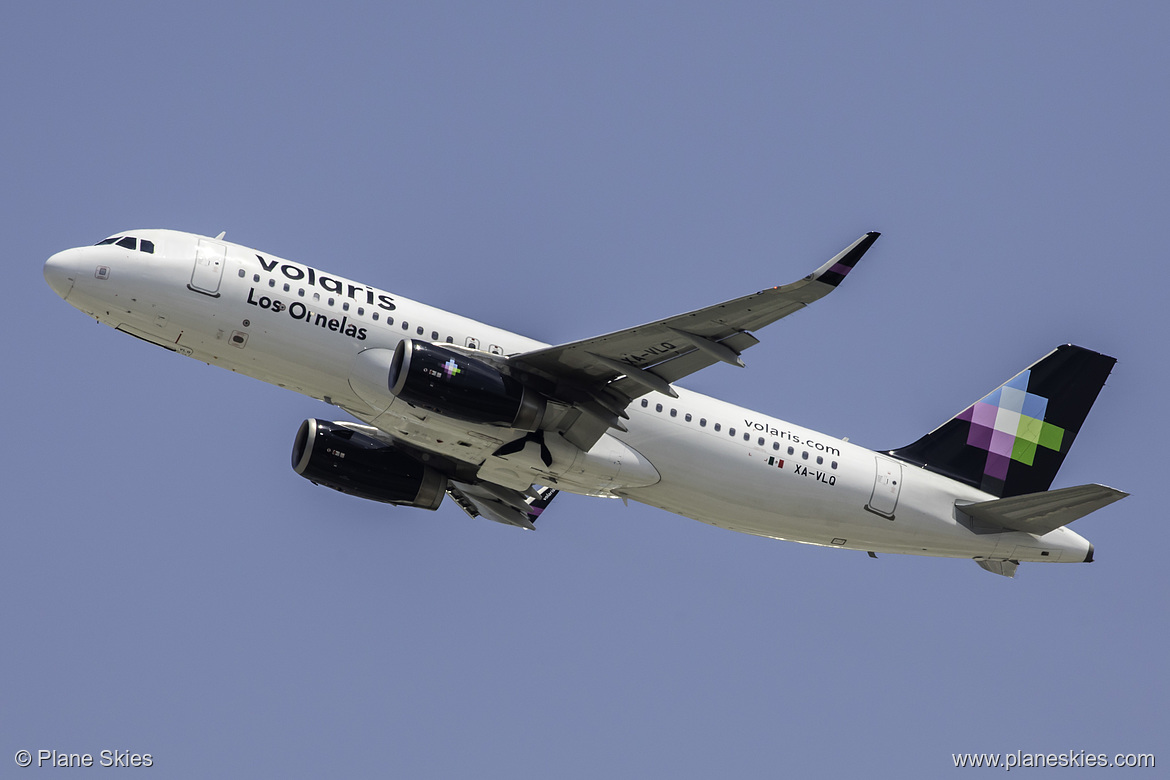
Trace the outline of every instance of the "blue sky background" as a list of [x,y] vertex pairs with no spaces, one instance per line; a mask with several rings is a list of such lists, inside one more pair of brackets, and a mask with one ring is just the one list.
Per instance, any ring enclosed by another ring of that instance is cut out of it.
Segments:
[[[313,4],[9,3],[0,57],[5,235],[3,518],[0,528],[0,767],[19,749],[151,752],[157,776],[639,777],[942,776],[955,752],[1151,752],[1168,764],[1166,427],[1169,11],[1160,3],[356,3]],[[51,253],[134,227],[169,227],[227,238],[555,343],[595,335],[798,279],[868,229],[885,235],[833,297],[761,332],[743,370],[715,365],[684,385],[876,449],[908,444],[1064,341],[1118,356],[1119,362],[1055,484],[1106,483],[1134,495],[1074,525],[1098,550],[1094,565],[1024,565],[1011,581],[961,561],[834,551],[738,535],[645,507],[561,494],[534,534],[468,518],[449,503],[435,514],[368,503],[311,485],[289,469],[291,441],[302,418],[338,416],[323,404],[153,348],[88,321],[44,284],[41,264]]]

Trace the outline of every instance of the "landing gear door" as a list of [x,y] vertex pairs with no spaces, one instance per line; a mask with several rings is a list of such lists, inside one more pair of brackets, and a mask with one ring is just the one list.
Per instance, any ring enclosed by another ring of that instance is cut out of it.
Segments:
[[893,520],[902,481],[902,468],[900,462],[880,456],[876,456],[875,462],[876,469],[874,486],[870,499],[865,508],[870,511]]
[[215,297],[219,297],[219,288],[226,257],[226,246],[217,242],[206,239],[200,239],[197,246],[193,272],[188,289]]

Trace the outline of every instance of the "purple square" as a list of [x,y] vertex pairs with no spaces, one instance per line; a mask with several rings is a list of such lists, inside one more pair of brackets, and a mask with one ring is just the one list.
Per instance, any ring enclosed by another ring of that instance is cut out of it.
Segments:
[[968,408],[959,414],[956,418],[957,420],[970,422],[973,418],[973,414],[974,406]]
[[966,443],[985,451],[989,451],[991,447],[992,434],[994,433],[992,428],[980,426],[972,424],[969,431]]
[[1010,458],[999,455],[993,452],[989,452],[984,472],[988,476],[1002,480],[1006,479],[1007,474],[1010,463]]
[[993,431],[989,452],[1010,458],[1015,442],[1016,437],[1012,434],[1001,431]]
[[973,412],[972,423],[990,428],[994,427],[995,421],[999,410],[998,406],[981,402],[975,404]]

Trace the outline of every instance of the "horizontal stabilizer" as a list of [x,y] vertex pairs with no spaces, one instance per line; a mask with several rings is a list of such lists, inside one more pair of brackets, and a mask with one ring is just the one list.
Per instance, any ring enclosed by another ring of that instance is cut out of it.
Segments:
[[958,506],[961,511],[974,519],[1012,530],[1038,535],[1043,535],[1123,498],[1130,494],[1099,484],[1089,484]]

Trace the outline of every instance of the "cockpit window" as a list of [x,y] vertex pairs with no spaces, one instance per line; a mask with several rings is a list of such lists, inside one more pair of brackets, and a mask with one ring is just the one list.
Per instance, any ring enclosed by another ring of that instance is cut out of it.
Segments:
[[154,242],[146,239],[138,239],[132,236],[114,236],[98,242],[95,246],[115,244],[120,247],[126,248],[132,250],[136,249],[145,253],[153,254],[155,250],[155,246]]

